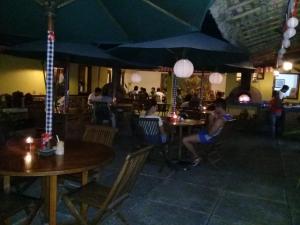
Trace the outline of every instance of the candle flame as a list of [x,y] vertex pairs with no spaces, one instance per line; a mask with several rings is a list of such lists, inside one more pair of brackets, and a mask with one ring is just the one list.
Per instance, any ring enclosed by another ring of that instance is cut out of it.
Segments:
[[25,142],[28,144],[32,144],[33,142],[33,138],[29,136],[29,137],[26,138]]

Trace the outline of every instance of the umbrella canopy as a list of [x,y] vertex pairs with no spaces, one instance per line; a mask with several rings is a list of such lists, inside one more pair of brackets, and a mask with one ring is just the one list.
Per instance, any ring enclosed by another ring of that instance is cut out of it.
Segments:
[[[88,44],[79,43],[59,42],[55,42],[55,46],[54,51],[56,61],[57,60],[78,63],[83,63],[91,65],[112,66],[118,66],[124,68],[143,68],[141,69],[149,68],[153,68],[153,66],[135,62],[130,62],[113,56],[101,49],[94,45]],[[41,59],[46,60],[47,44],[45,41],[35,41],[17,45],[9,48],[5,50],[6,53],[15,55],[20,56]]]
[[193,62],[195,68],[200,69],[215,68],[224,64],[230,63],[234,63],[247,60],[247,54],[240,49],[228,43],[209,36],[198,32],[188,34],[151,41],[121,45],[109,51],[112,55],[129,60],[135,60],[140,62],[149,63],[158,66],[167,66],[172,67],[177,60],[181,58],[187,58]]
[[0,0],[0,39],[7,41],[10,39],[20,42],[43,39],[47,30],[47,19],[45,15],[45,8],[42,6],[44,2],[56,2],[54,27],[57,41],[78,42],[121,43],[129,41],[140,41],[151,40],[198,30],[200,29],[206,13],[213,0],[189,0],[188,3],[184,0],[111,0]]
[[[80,62],[81,60],[85,61],[94,60],[92,61],[98,60],[98,64],[113,64],[119,62],[117,58],[112,56],[100,49],[95,46],[87,44],[77,43],[60,42],[56,42],[54,52],[56,59],[65,60],[73,62]],[[44,41],[34,41],[36,42],[31,42],[18,45],[8,49],[8,52],[23,56],[27,56],[35,58],[45,58],[47,50],[47,43]]]

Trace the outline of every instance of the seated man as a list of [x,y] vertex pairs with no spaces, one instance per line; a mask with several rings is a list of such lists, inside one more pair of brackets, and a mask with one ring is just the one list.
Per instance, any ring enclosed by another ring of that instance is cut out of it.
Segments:
[[213,142],[215,137],[220,134],[221,131],[224,125],[227,120],[228,116],[226,113],[226,105],[225,101],[221,99],[222,100],[217,100],[215,103],[215,110],[210,114],[208,122],[207,130],[201,130],[199,133],[188,136],[183,138],[183,143],[186,148],[192,153],[193,157],[193,166],[197,166],[202,160],[202,159],[197,153],[195,149],[194,144],[198,143],[202,143],[204,144]]
[[94,92],[91,93],[88,97],[88,105],[91,107],[93,107],[93,104],[96,102],[100,102],[102,98],[101,94],[102,92],[101,88],[97,87],[98,88],[95,88]]

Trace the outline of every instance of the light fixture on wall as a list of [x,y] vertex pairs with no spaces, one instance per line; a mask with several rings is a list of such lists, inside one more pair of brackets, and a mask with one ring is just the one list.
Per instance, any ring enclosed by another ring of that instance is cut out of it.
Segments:
[[217,72],[213,72],[215,73],[211,73],[209,77],[209,82],[212,84],[221,84],[223,80],[223,78],[222,74],[221,74]]
[[173,69],[175,75],[180,78],[186,78],[190,77],[193,73],[194,71],[194,67],[191,61],[187,59],[181,59],[177,61],[174,66]]
[[140,80],[142,80],[140,75],[136,72],[134,72],[131,76],[131,81],[134,83],[138,83],[142,81]]
[[283,64],[282,68],[283,66],[283,70],[288,71],[292,70],[293,66],[293,64],[292,63],[288,61],[284,61]]

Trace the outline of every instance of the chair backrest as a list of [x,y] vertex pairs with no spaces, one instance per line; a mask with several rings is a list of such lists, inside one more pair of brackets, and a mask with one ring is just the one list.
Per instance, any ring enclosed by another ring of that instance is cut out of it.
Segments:
[[143,131],[144,139],[148,144],[160,144],[161,142],[161,137],[159,125],[159,120],[156,118],[145,118],[141,117],[143,118],[139,118],[138,124],[142,131]]
[[94,143],[103,144],[107,146],[112,147],[113,142],[115,135],[118,131],[118,129],[110,127],[98,125],[88,125],[85,130],[82,140],[86,142],[90,142]]
[[138,176],[144,165],[146,159],[152,147],[153,146],[148,146],[128,155],[127,156],[123,165],[108,195],[101,208],[104,209],[108,209],[108,210],[113,208],[119,204],[128,197],[133,187]]
[[103,121],[104,120],[108,120],[108,122],[111,118],[111,114],[110,109],[108,103],[104,102],[95,102],[94,104],[93,111],[94,117],[96,121],[96,123],[99,123]]

